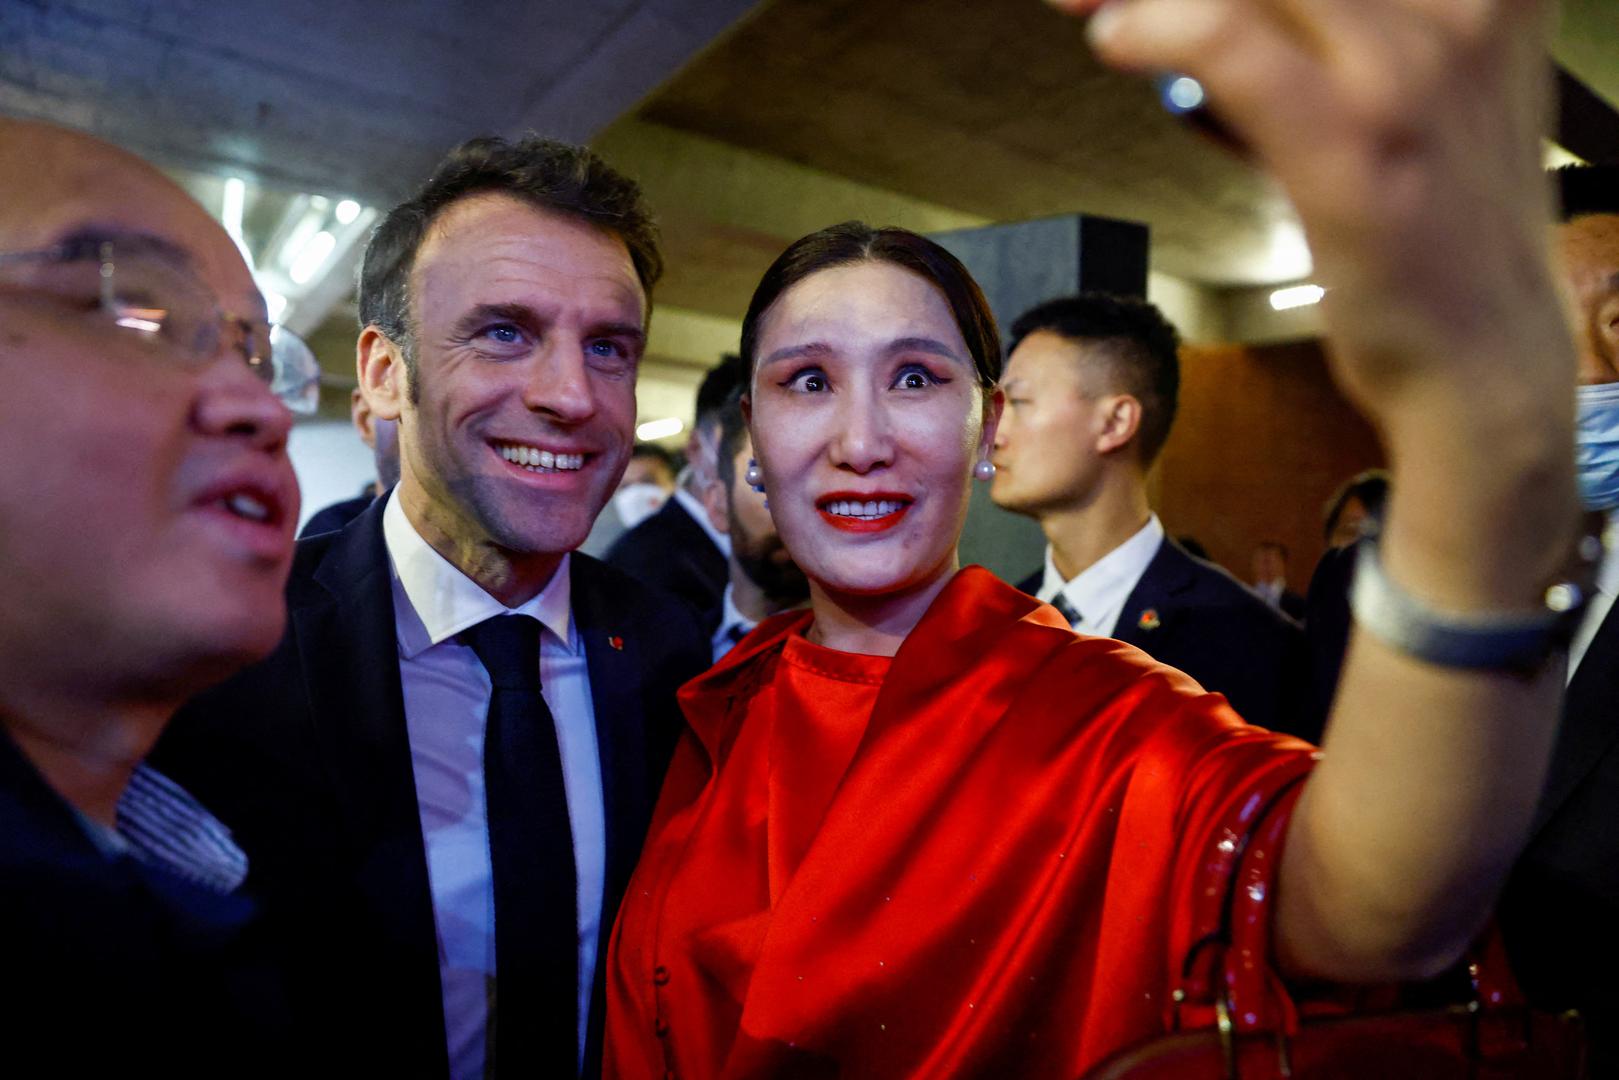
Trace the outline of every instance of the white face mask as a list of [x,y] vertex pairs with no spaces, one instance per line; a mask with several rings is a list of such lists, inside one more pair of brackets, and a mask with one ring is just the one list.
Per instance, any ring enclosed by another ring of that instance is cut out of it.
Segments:
[[1577,475],[1583,500],[1589,509],[1606,511],[1619,508],[1619,383],[1578,386],[1576,430],[1575,434]]
[[613,509],[626,529],[631,529],[657,512],[668,498],[667,492],[656,484],[643,482],[630,484],[619,489],[612,498]]

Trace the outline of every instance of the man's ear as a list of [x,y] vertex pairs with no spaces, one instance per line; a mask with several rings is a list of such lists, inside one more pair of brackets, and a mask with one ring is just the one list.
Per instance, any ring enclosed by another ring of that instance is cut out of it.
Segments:
[[1142,407],[1140,401],[1132,395],[1122,394],[1103,398],[1099,403],[1099,414],[1102,419],[1101,429],[1097,437],[1097,451],[1104,454],[1111,453],[1129,445],[1135,438],[1139,431],[1142,418]]
[[356,345],[358,390],[370,414],[381,419],[397,421],[402,413],[406,398],[407,375],[401,348],[375,325],[368,325],[362,331]]
[[375,448],[375,439],[374,416],[358,384],[351,391],[351,421],[367,447]]
[[1001,387],[997,385],[985,397],[983,408],[983,428],[975,461],[988,459],[992,453],[998,428],[1005,406],[1005,394]]

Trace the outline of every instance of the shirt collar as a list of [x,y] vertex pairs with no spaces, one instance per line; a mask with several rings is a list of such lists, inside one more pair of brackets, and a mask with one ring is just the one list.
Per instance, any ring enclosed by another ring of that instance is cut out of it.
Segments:
[[672,496],[675,501],[689,516],[693,518],[724,556],[729,557],[731,553],[730,540],[728,535],[716,529],[710,521],[707,513],[701,502],[682,487],[677,485]]
[[489,618],[505,614],[525,614],[536,618],[555,640],[570,652],[578,651],[570,614],[570,553],[564,555],[549,583],[534,597],[515,608],[507,608],[444,558],[423,539],[403,510],[396,488],[389,496],[383,517],[384,537],[394,577],[398,644],[403,658],[410,659],[429,648]]
[[1065,582],[1055,567],[1051,547],[1047,546],[1045,575],[1039,597],[1049,603],[1060,591],[1081,614],[1107,611],[1122,605],[1162,545],[1166,534],[1156,514],[1151,514],[1146,524],[1128,539],[1070,580]]
[[1597,591],[1606,593],[1610,596],[1619,595],[1619,514],[1615,514],[1602,526],[1602,561],[1597,564],[1597,576],[1596,583]]
[[758,623],[741,613],[734,600],[734,585],[728,582],[724,590],[722,602],[721,617],[716,637],[726,634],[732,627],[740,626],[746,631],[751,631]]

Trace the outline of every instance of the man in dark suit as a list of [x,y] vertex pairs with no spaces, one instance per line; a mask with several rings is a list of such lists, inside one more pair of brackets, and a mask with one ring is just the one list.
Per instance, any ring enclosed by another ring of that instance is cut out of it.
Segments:
[[719,607],[727,583],[730,541],[727,535],[713,526],[705,506],[717,481],[716,450],[721,431],[721,418],[727,399],[741,382],[740,358],[728,355],[706,374],[697,394],[695,423],[686,450],[689,459],[670,497],[657,512],[620,536],[605,555],[606,561],[641,581],[674,594],[702,613]]
[[1619,508],[1619,166],[1572,168],[1559,173],[1565,222],[1555,232],[1559,261],[1577,316],[1572,328],[1580,359],[1577,455],[1581,484],[1588,507],[1609,512],[1608,549],[1588,611],[1570,651],[1570,673],[1562,725],[1527,847],[1511,877],[1500,906],[1500,921],[1513,965],[1531,1002],[1548,1008],[1581,1010],[1592,1041],[1591,1076],[1619,1077],[1619,924],[1619,682],[1619,618],[1613,603],[1619,588],[1619,559],[1613,549],[1613,511]]
[[1288,554],[1286,546],[1277,541],[1267,540],[1256,545],[1251,555],[1252,590],[1273,607],[1296,620],[1303,620],[1305,611],[1305,598],[1290,589],[1287,572]]
[[373,416],[361,390],[356,386],[351,392],[351,420],[362,441],[372,452],[377,477],[354,497],[326,506],[312,514],[299,532],[299,538],[339,530],[366,509],[378,497],[388,492],[398,483],[400,471],[396,424]]
[[1144,301],[1096,294],[1047,301],[1015,320],[1003,383],[1005,403],[994,446],[992,497],[1000,507],[1038,519],[1048,540],[1045,568],[1019,586],[1059,608],[1077,631],[1125,640],[1227,697],[1240,714],[1254,724],[1285,730],[1302,639],[1298,625],[1215,565],[1192,557],[1169,538],[1147,502],[1146,475],[1171,430],[1179,390],[1178,334],[1156,309]]
[[531,137],[517,143],[477,138],[454,150],[414,197],[389,213],[369,241],[360,276],[359,384],[376,416],[399,421],[401,483],[343,530],[301,542],[288,590],[289,633],[270,659],[185,710],[164,750],[172,768],[209,794],[254,860],[253,879],[281,924],[289,980],[335,1048],[315,1071],[386,1076],[572,1075],[597,1069],[601,1008],[599,972],[616,908],[633,867],[679,723],[674,688],[707,665],[707,644],[694,612],[573,551],[614,489],[633,445],[636,374],[660,255],[637,188],[585,149]]
[[283,352],[272,355],[263,299],[229,236],[176,185],[139,160],[85,135],[0,117],[0,483],[0,886],[0,1029],[5,1074],[19,1076],[289,1074],[283,1000],[252,958],[257,907],[237,890],[246,867],[241,852],[204,806],[143,760],[184,699],[268,653],[281,633],[299,494],[285,449],[291,416],[266,383],[306,386]]

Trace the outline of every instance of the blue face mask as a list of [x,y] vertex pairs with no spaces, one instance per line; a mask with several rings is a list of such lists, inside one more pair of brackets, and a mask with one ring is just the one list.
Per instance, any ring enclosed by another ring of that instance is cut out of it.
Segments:
[[1577,475],[1583,499],[1588,509],[1605,511],[1619,508],[1619,383],[1578,386],[1576,431],[1575,435]]

